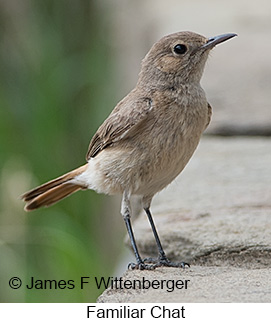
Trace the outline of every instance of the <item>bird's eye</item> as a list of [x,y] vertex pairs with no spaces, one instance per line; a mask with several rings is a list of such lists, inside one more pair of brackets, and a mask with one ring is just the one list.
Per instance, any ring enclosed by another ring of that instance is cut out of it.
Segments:
[[179,54],[183,54],[187,51],[187,47],[185,45],[181,44],[176,44],[178,45],[175,45],[173,49],[176,54],[181,55]]

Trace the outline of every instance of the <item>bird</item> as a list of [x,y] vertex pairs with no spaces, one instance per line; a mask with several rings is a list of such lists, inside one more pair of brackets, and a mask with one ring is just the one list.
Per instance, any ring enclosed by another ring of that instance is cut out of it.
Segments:
[[[162,246],[150,209],[151,203],[155,194],[163,189],[173,181],[182,171],[192,156],[199,143],[202,134],[211,121],[212,109],[200,84],[205,65],[210,52],[215,46],[236,36],[234,32],[207,38],[191,31],[181,31],[163,37],[153,45],[142,61],[141,68],[135,88],[120,101],[101,125],[91,139],[86,156],[86,164],[25,193],[21,197],[26,203],[24,210],[31,211],[44,206],[47,207],[77,191],[89,189],[109,195],[122,194],[121,214],[125,223],[135,257],[136,262],[129,263],[128,268],[144,270],[153,269],[163,266],[172,267],[183,267],[190,266],[185,261],[173,262],[169,260]],[[157,258],[142,258],[139,252],[132,227],[131,218],[131,196],[138,196],[141,201],[141,206],[148,218],[157,245],[158,253]]]

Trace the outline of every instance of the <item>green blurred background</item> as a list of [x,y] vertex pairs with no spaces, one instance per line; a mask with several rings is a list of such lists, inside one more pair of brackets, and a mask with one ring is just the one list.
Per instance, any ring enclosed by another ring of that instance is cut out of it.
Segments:
[[[83,164],[89,141],[97,128],[117,102],[112,74],[114,63],[110,41],[110,27],[107,21],[106,10],[100,11],[92,0],[41,0],[13,1],[5,0],[0,3],[0,200],[0,302],[85,302],[94,301],[101,292],[92,283],[82,291],[79,286],[80,276],[112,276],[119,257],[124,231],[117,229],[122,220],[120,216],[116,221],[118,214],[110,215],[118,211],[112,198],[101,196],[91,191],[78,193],[50,208],[28,213],[23,212],[23,204],[18,198],[24,191],[62,174]],[[25,284],[33,277],[40,279],[75,280],[76,289],[40,290],[28,290],[24,287],[13,291],[8,285],[8,280],[14,276],[20,277]]]

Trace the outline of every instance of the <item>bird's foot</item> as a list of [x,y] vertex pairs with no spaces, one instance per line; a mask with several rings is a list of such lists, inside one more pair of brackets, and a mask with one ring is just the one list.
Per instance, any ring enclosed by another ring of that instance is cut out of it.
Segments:
[[169,260],[166,256],[160,256],[162,257],[154,258],[145,258],[144,261],[152,264],[156,267],[154,268],[161,267],[170,267],[183,268],[190,267],[190,264],[185,262],[173,262]]
[[146,258],[138,263],[137,264],[133,263],[129,263],[128,268],[134,270],[134,269],[145,270],[153,270],[158,267],[168,267],[183,268],[190,267],[190,265],[188,263],[184,262],[172,262],[166,257],[160,257],[156,258]]
[[132,262],[128,264],[128,269],[135,270],[135,269],[144,270],[153,270],[157,267],[156,266],[155,264],[150,264],[146,263],[143,261],[140,262],[136,264],[137,263],[132,263]]

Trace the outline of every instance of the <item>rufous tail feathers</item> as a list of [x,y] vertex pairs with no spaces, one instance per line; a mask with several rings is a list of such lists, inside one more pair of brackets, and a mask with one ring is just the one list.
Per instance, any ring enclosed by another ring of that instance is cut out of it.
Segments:
[[82,185],[72,183],[72,179],[73,179],[78,175],[84,172],[87,168],[87,164],[86,164],[78,168],[55,179],[48,182],[23,194],[21,198],[27,203],[25,206],[25,211],[31,211],[35,209],[39,208],[43,206],[49,206],[55,203],[73,193],[81,189],[87,189]]

